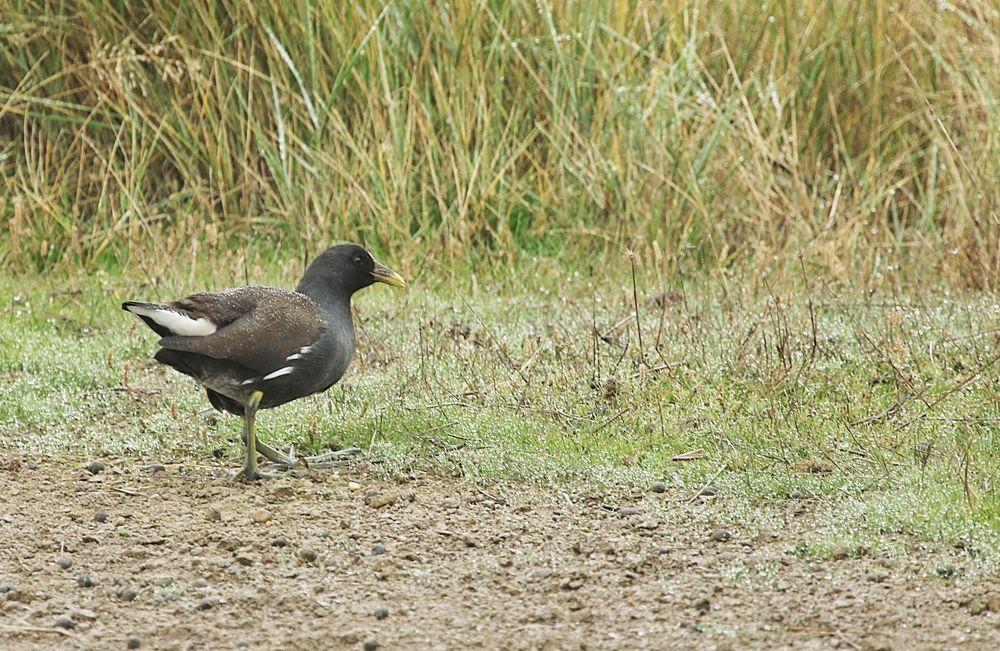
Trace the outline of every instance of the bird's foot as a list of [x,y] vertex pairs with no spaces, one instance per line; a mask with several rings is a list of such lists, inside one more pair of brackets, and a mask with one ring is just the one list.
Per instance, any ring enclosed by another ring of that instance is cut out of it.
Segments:
[[349,464],[354,458],[362,453],[361,449],[357,448],[346,448],[333,451],[311,456],[302,459],[308,469],[322,469],[335,467]]
[[257,467],[244,466],[242,469],[233,476],[233,481],[245,483],[252,483],[264,479],[271,479],[279,476],[269,472],[263,472]]

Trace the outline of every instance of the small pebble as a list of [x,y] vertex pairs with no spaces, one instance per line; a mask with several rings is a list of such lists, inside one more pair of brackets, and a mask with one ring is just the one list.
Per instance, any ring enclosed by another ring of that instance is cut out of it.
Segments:
[[260,524],[265,523],[273,519],[273,515],[270,511],[261,508],[253,511],[251,515],[251,519],[256,523]]
[[213,522],[217,522],[222,520],[221,512],[217,508],[211,507],[206,511],[205,516],[207,520]]
[[831,558],[834,560],[846,560],[849,556],[849,551],[847,547],[843,545],[835,545],[831,551]]
[[63,569],[67,569],[71,567],[73,563],[72,556],[64,555],[57,558],[55,562],[59,567]]
[[221,601],[218,597],[213,596],[209,597],[205,597],[200,600],[196,606],[197,610],[202,611],[209,610],[220,605]]
[[165,465],[158,463],[153,463],[146,466],[146,471],[151,474],[155,474],[156,473],[165,471]]
[[618,513],[622,517],[628,517],[637,515],[641,512],[638,508],[634,507],[626,507],[620,509]]
[[311,548],[307,547],[303,547],[298,550],[297,554],[299,558],[306,562],[311,563],[315,562],[317,558],[317,552]]
[[14,589],[12,585],[8,584],[0,584],[0,594],[5,594],[12,591]]
[[389,609],[383,606],[377,607],[374,612],[375,619],[381,620],[386,619],[389,615]]
[[873,583],[882,583],[888,579],[889,575],[883,572],[874,572],[870,573],[866,576],[866,580]]
[[708,613],[711,608],[711,603],[709,599],[704,597],[699,599],[694,602],[693,606],[695,610],[702,614]]
[[364,641],[363,646],[364,651],[374,651],[379,648],[380,645],[377,639],[373,638],[369,638]]
[[121,600],[128,602],[134,601],[137,598],[138,594],[136,590],[130,587],[125,587],[118,590],[117,595]]
[[329,538],[331,534],[329,530],[323,529],[319,529],[315,533],[316,537],[323,539]]
[[82,588],[89,588],[93,586],[93,582],[90,576],[85,574],[77,577],[77,585]]
[[660,482],[654,482],[650,488],[652,492],[657,493],[665,493],[667,489],[666,483]]
[[282,535],[274,537],[271,541],[271,545],[275,547],[284,547],[288,546],[289,542],[287,538]]
[[714,542],[725,542],[730,540],[731,536],[730,532],[724,529],[716,529],[711,532],[710,536],[710,540]]
[[107,521],[108,515],[104,510],[100,510],[95,512],[93,520],[99,523],[103,523]]
[[54,626],[65,630],[69,630],[75,628],[76,622],[70,617],[66,615],[58,616],[54,622]]
[[374,544],[371,549],[371,555],[381,555],[387,553],[387,549],[384,545],[380,544]]
[[192,583],[192,587],[197,588],[204,588],[208,587],[208,581],[202,578],[197,578]]
[[347,485],[348,489],[351,491],[356,491],[361,489],[361,484],[357,482],[353,481],[349,481]]
[[141,647],[141,642],[140,638],[136,637],[128,637],[126,644],[127,649],[137,649]]
[[371,488],[365,491],[365,497],[369,498],[378,496],[381,493],[377,489]]
[[698,497],[708,497],[715,496],[718,492],[716,488],[710,485],[702,487],[698,493]]
[[235,556],[235,561],[239,564],[243,566],[250,566],[254,564],[255,558],[250,554],[246,553],[242,553]]
[[937,576],[947,579],[954,577],[957,573],[955,566],[949,564],[945,564],[936,568],[936,572]]
[[99,474],[105,470],[105,465],[102,461],[98,460],[94,460],[89,462],[85,467],[88,472],[93,475]]

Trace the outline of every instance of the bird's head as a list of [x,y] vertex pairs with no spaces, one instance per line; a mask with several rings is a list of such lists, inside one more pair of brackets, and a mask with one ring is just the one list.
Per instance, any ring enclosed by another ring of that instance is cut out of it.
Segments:
[[341,244],[329,248],[317,257],[307,270],[299,286],[299,292],[317,283],[331,289],[337,289],[351,294],[376,282],[381,282],[397,287],[405,287],[406,283],[400,275],[379,262],[362,246],[355,244]]

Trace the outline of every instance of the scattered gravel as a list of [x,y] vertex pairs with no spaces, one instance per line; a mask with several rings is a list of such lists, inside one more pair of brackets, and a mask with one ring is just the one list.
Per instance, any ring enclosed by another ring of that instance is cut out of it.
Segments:
[[271,541],[271,545],[275,547],[284,547],[288,546],[289,542],[286,536],[280,535],[275,537]]
[[665,493],[667,489],[666,483],[660,482],[655,482],[651,484],[650,490],[655,493]]
[[214,507],[210,507],[206,510],[205,515],[206,519],[211,522],[219,522],[222,520],[222,516],[220,510]]
[[380,647],[380,644],[377,639],[373,638],[367,638],[363,643],[363,647],[364,651],[374,651]]
[[77,585],[82,588],[88,588],[93,587],[94,583],[90,575],[85,574],[77,577]]
[[387,553],[387,549],[384,545],[376,543],[372,546],[371,551],[371,555],[375,556],[378,555],[382,555]]
[[260,524],[268,522],[273,519],[273,515],[270,511],[266,509],[261,508],[253,511],[251,515],[251,518],[253,522]]
[[88,463],[84,468],[92,475],[97,475],[105,470],[105,465],[102,461],[98,460],[93,460]]
[[297,554],[299,558],[308,563],[314,563],[318,557],[316,551],[309,547],[302,547],[298,550]]
[[128,637],[126,644],[127,649],[139,649],[141,646],[141,639],[137,637]]
[[375,608],[374,614],[375,618],[379,620],[386,619],[389,615],[389,609],[383,606]]
[[73,560],[71,556],[67,555],[62,555],[57,558],[55,562],[60,568],[65,569],[69,569],[73,564]]

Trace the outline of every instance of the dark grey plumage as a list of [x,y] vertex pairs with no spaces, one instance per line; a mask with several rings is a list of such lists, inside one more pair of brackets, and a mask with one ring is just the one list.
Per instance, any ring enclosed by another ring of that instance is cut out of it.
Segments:
[[197,380],[204,386],[213,407],[253,420],[249,410],[274,407],[302,397],[327,390],[341,378],[349,366],[355,350],[355,335],[351,312],[351,297],[355,292],[376,282],[405,287],[402,277],[379,263],[362,247],[351,243],[328,248],[308,267],[295,292],[257,285],[210,293],[199,293],[166,303],[124,302],[122,308],[136,315],[161,337],[155,359]]

